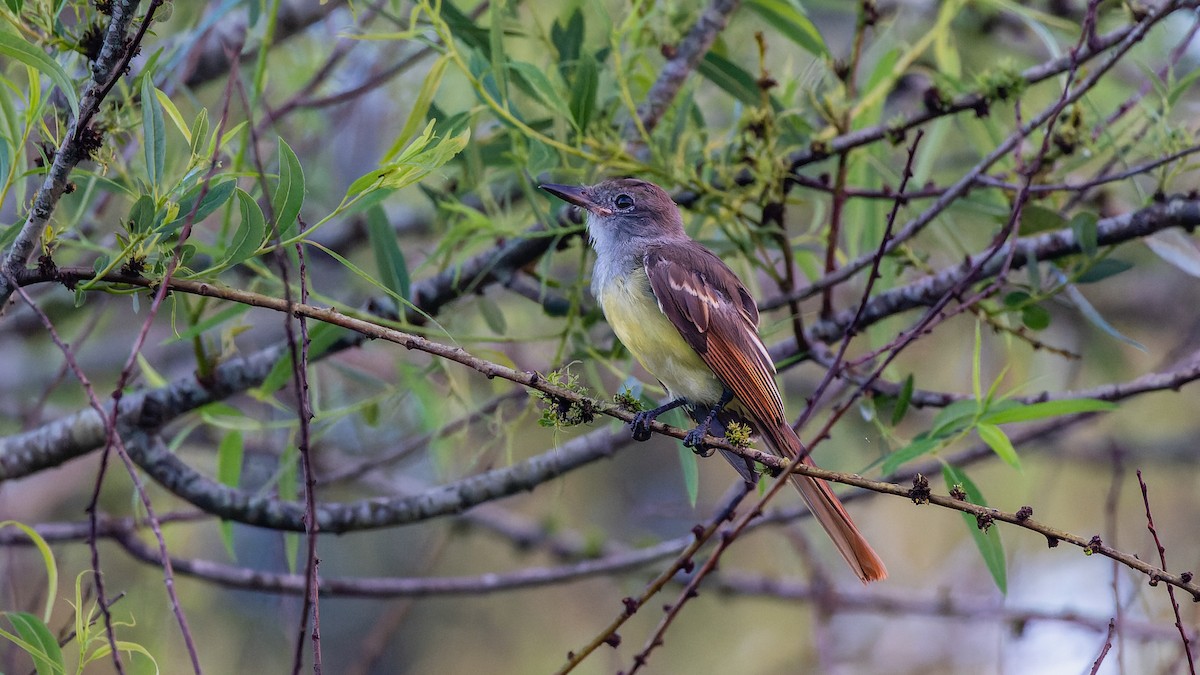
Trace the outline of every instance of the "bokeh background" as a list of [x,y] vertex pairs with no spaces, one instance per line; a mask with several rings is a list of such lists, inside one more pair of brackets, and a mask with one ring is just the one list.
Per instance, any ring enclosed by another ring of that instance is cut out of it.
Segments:
[[[587,288],[592,257],[564,205],[536,191],[539,180],[583,184],[609,175],[637,175],[662,184],[682,203],[689,232],[722,255],[762,300],[823,278],[831,223],[840,225],[832,261],[838,267],[877,248],[908,153],[917,129],[924,131],[909,188],[928,192],[901,205],[895,226],[910,222],[998,145],[1111,56],[1117,62],[1086,95],[981,173],[993,182],[1075,186],[1179,153],[1178,159],[1094,186],[1035,195],[1015,236],[1071,229],[1072,218],[1113,218],[1195,190],[1195,3],[1177,3],[1127,52],[1097,48],[1101,56],[1031,85],[1022,75],[1087,48],[1081,29],[1108,36],[1147,20],[1124,3],[1040,2],[594,2],[330,2],[168,2],[100,117],[106,143],[71,176],[77,188],[57,205],[49,251],[60,268],[143,256],[153,277],[176,250],[169,236],[130,250],[129,210],[144,193],[166,210],[217,161],[216,180],[232,180],[262,205],[278,181],[281,138],[304,168],[305,276],[311,304],[353,312],[419,305],[398,326],[521,371],[558,372],[601,400],[625,388],[652,402],[664,393],[615,341]],[[322,597],[318,610],[325,673],[552,673],[607,625],[673,558],[526,587],[447,592],[432,582],[457,576],[476,584],[522,570],[534,577],[587,558],[606,561],[688,535],[724,501],[736,476],[719,458],[698,459],[667,436],[632,444],[620,422],[602,416],[583,426],[546,425],[545,407],[520,387],[386,341],[313,349],[311,457],[322,503],[411,495],[563,449],[588,434],[606,457],[458,516],[319,538],[321,577],[413,579],[420,596]],[[1141,470],[1171,571],[1194,570],[1199,563],[1195,391],[1189,382],[1200,354],[1200,259],[1189,233],[1169,231],[1011,273],[988,295],[906,347],[881,375],[891,385],[860,397],[845,378],[825,388],[800,436],[809,441],[840,405],[850,407],[814,449],[821,466],[880,478],[883,459],[933,427],[940,408],[917,401],[897,420],[895,388],[911,376],[917,391],[973,396],[973,371],[997,399],[1072,392],[1177,372],[1177,385],[1120,397],[1115,412],[1003,427],[1018,442],[1019,468],[999,460],[968,426],[899,471],[923,470],[944,495],[940,461],[960,466],[992,506],[1010,512],[1029,504],[1039,521],[1158,563],[1135,471]],[[1186,672],[1188,662],[1166,588],[1119,564],[1017,527],[997,525],[1006,583],[1002,591],[959,512],[846,489],[850,513],[887,562],[891,579],[863,588],[787,491],[770,503],[765,521],[737,540],[650,657],[644,673],[1089,673],[1108,642],[1099,673]],[[142,474],[172,555],[195,562],[173,578],[206,673],[290,672],[300,634],[301,596],[219,584],[205,563],[285,575],[304,572],[304,536],[217,520]],[[174,454],[195,471],[227,481],[230,448],[240,449],[238,489],[292,500],[302,492],[295,390],[284,377],[273,387],[248,388],[167,420],[160,433]],[[157,312],[127,393],[156,390],[279,344],[286,336],[279,313],[174,292]],[[18,299],[0,314],[0,453],[16,465],[28,434],[88,409],[85,395],[37,315]],[[72,628],[71,585],[93,566],[85,523],[102,456],[98,449],[0,484],[0,518],[32,525],[52,541],[62,584],[50,630]],[[28,286],[106,402],[152,303],[145,290],[76,293],[46,282]],[[1017,198],[982,179],[883,262],[875,296],[920,280],[986,249],[1009,222]],[[32,80],[50,85],[17,59],[0,56],[6,91],[1,240],[15,238],[65,120],[61,100],[34,101]],[[127,547],[105,537],[95,545],[120,638],[143,645],[165,674],[192,669],[157,566],[136,560]],[[72,49],[91,24],[107,25],[93,2],[6,3],[4,32],[29,39],[83,84],[87,59]],[[163,177],[149,180],[141,79],[148,77],[190,130],[200,111],[229,135],[214,153],[193,150],[165,106]],[[795,353],[793,311],[786,305],[763,315],[762,335],[782,355],[780,382],[793,416],[806,410],[827,369]],[[0,610],[39,612],[47,587],[37,551],[8,529],[0,557]],[[601,646],[576,672],[625,672],[684,582],[683,574],[619,629],[620,646]],[[431,148],[462,139],[445,157],[421,156],[419,181],[398,181],[347,207],[346,192],[420,134],[430,120]],[[644,136],[633,121],[697,24],[727,20]],[[223,258],[243,224],[234,199],[194,225],[185,276]],[[279,268],[264,244],[252,257],[197,278],[282,298]],[[125,468],[111,456],[97,507],[106,517],[144,516]],[[922,315],[919,309],[893,313],[856,333],[850,358],[887,346]],[[863,272],[828,294],[833,311],[853,311],[867,286]],[[863,130],[912,128],[822,159],[811,158]],[[0,641],[0,671],[20,674],[34,667],[20,649]],[[820,294],[795,306],[805,327],[827,325]],[[532,239],[546,244],[518,264],[488,256]],[[946,106],[982,91],[990,94],[987,116]],[[1180,591],[1181,631],[1195,639],[1196,605]],[[1078,276],[1102,257],[1114,275],[1085,284]],[[147,659],[132,657],[125,672],[155,672]],[[783,204],[782,231],[763,205]],[[415,294],[441,283],[446,299]],[[86,672],[114,670],[103,658]]]

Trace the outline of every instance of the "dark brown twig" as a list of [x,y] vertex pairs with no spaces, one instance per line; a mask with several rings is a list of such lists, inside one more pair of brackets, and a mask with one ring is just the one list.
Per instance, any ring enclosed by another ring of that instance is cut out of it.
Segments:
[[[1144,504],[1147,527],[1153,538],[1159,557],[1161,568],[1165,570],[1167,566],[1165,558],[1165,548],[1160,539],[1154,523],[1148,496],[1148,488],[1142,476],[1141,470],[1137,469],[1136,473]],[[1184,653],[1191,675],[1196,673],[1195,663],[1191,648],[1191,644],[1183,624],[1178,603],[1175,597],[1174,588],[1168,584],[1167,589],[1175,620],[1175,625],[1178,630],[1182,643]],[[1156,585],[1157,580],[1151,577],[1151,585]],[[1190,579],[1192,575],[1190,572],[1185,574]]]

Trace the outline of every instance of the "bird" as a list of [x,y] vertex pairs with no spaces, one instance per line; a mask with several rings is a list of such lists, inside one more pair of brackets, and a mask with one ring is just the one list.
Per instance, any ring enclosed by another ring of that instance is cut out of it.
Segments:
[[[669,393],[667,403],[636,415],[632,424],[634,439],[647,440],[651,421],[669,410],[682,406],[698,425],[685,435],[684,445],[700,449],[706,434],[723,435],[732,421],[747,424],[775,455],[816,466],[787,418],[772,359],[758,331],[759,313],[754,299],[736,274],[716,254],[686,235],[680,211],[667,192],[656,184],[636,178],[614,178],[587,187],[546,183],[539,188],[585,211],[588,239],[595,253],[591,288],[616,336]],[[794,473],[789,478],[844,559],[863,583],[886,579],[886,568],[826,481]],[[734,452],[721,451],[748,484],[758,479],[751,462]]]

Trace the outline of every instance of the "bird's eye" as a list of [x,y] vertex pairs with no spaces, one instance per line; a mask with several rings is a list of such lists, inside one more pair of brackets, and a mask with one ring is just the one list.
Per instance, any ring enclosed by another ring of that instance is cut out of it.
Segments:
[[615,199],[614,203],[617,208],[621,210],[627,210],[632,208],[634,204],[633,198],[627,194],[619,194]]

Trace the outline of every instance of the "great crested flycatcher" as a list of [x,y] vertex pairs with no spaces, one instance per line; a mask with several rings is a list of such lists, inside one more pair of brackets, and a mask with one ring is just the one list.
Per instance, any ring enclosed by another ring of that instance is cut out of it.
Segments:
[[[644,180],[622,178],[582,187],[546,184],[540,188],[587,211],[587,230],[596,255],[591,287],[617,337],[650,373],[669,391],[669,403],[638,415],[633,424],[633,435],[641,441],[649,437],[649,423],[659,414],[683,405],[699,426],[689,433],[684,444],[696,448],[711,428],[721,436],[731,420],[747,423],[777,455],[790,459],[803,455],[803,462],[812,465],[803,444],[787,420],[782,399],[774,378],[775,366],[757,331],[758,311],[754,300],[733,271],[716,255],[686,235],[679,210],[664,190]],[[856,574],[865,582],[887,578],[887,570],[826,482],[795,473],[790,478],[812,512]],[[723,453],[748,483],[756,480],[752,465],[738,454]]]

